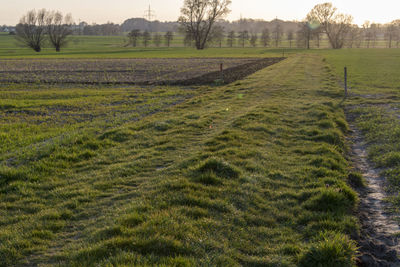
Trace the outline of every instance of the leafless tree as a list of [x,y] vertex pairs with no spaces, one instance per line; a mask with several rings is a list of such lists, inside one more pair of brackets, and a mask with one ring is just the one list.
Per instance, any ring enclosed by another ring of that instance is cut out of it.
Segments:
[[346,39],[347,47],[349,48],[353,48],[353,46],[360,48],[363,39],[362,36],[362,30],[357,26],[359,25],[352,25],[351,29],[348,32]]
[[183,40],[184,46],[191,47],[193,47],[194,38],[191,32],[187,31],[184,29],[180,29],[180,32],[184,34],[184,38]]
[[387,40],[388,44],[388,48],[392,48],[392,44],[393,40],[395,40],[397,32],[397,28],[395,22],[394,24],[393,22],[388,25],[387,25],[385,33],[385,39]]
[[16,27],[16,39],[22,43],[26,46],[32,49],[37,52],[40,52],[46,37],[46,23],[48,12],[44,8],[38,11],[32,10],[25,15],[21,18],[19,23]]
[[170,47],[171,41],[172,41],[174,36],[173,33],[174,32],[169,31],[165,33],[164,37],[167,47]]
[[200,50],[205,48],[206,44],[209,39],[209,35],[212,31],[215,21],[222,18],[227,15],[230,11],[228,7],[231,3],[231,0],[184,0],[184,5],[181,11],[181,16],[178,20],[180,24],[194,39],[196,48]]
[[234,45],[236,36],[235,31],[230,31],[227,36],[227,44],[231,49]]
[[225,35],[224,34],[225,31],[223,27],[218,25],[216,25],[212,30],[210,34],[209,33],[209,38],[208,42],[214,43],[218,45],[221,49],[222,47],[222,43],[224,39]]
[[322,34],[323,34],[321,30],[321,27],[317,27],[313,29],[312,30],[312,38],[315,42],[316,47],[319,48],[320,48],[321,38]]
[[268,28],[265,28],[262,32],[261,38],[261,42],[264,47],[265,47],[269,46],[270,42],[270,33]]
[[128,35],[129,41],[130,39],[130,44],[134,47],[138,46],[137,45],[137,42],[141,35],[141,31],[136,29],[132,30]]
[[313,27],[311,23],[306,21],[305,22],[301,22],[299,25],[299,29],[297,33],[297,45],[300,47],[304,47],[308,49],[310,49],[310,42],[312,38],[313,32]]
[[162,38],[160,34],[158,33],[156,33],[153,38],[153,42],[156,47],[160,47],[162,40]]
[[246,44],[246,43],[249,39],[249,34],[247,30],[243,30],[245,31],[240,31],[238,34],[238,38],[241,46],[244,48]]
[[258,37],[256,33],[252,33],[254,34],[251,34],[250,39],[250,43],[252,47],[256,47],[257,45],[257,43]]
[[323,31],[327,36],[332,48],[337,49],[342,48],[345,42],[345,38],[347,34],[350,29],[352,20],[353,20],[352,16],[338,13],[336,8],[330,3],[326,3],[322,4],[319,4],[314,7],[307,16],[307,21],[315,21],[319,23]]
[[67,37],[72,34],[72,28],[73,20],[71,15],[69,14],[64,17],[62,13],[57,11],[57,12],[48,12],[48,14],[46,17],[46,22],[47,32],[50,42],[57,52],[60,52],[61,48],[67,44]]
[[395,29],[394,40],[396,44],[396,47],[399,48],[400,42],[400,20],[396,20],[390,23],[393,25],[394,25]]
[[142,37],[143,44],[146,48],[148,46],[152,38],[150,32],[149,34],[149,30],[148,32],[147,30],[143,32]]
[[289,42],[289,47],[292,48],[292,43],[294,39],[294,34],[293,30],[289,30],[287,33],[287,38]]
[[372,37],[370,27],[370,23],[369,21],[365,21],[363,25],[362,24],[363,28],[363,33],[366,44],[367,49],[368,48],[370,47],[370,43],[372,39]]
[[374,49],[377,43],[379,29],[379,25],[375,23],[374,23],[370,25],[370,35],[372,43],[372,46]]
[[281,42],[283,34],[283,30],[281,24],[277,22],[272,32],[272,37],[276,48],[277,47],[278,47]]

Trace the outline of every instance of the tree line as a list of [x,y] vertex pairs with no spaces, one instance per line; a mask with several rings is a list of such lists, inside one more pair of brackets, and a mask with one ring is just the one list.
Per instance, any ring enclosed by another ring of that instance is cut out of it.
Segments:
[[[213,46],[223,47],[244,47],[248,46],[279,47],[285,40],[289,47],[300,47],[304,48],[319,47],[324,43],[329,43],[330,47],[334,49],[360,47],[372,48],[377,46],[379,40],[385,40],[389,48],[400,46],[400,19],[384,25],[367,22],[360,27],[354,24],[352,16],[340,13],[331,3],[318,4],[309,12],[304,20],[295,24],[287,24],[277,19],[267,24],[260,21],[242,19],[239,21],[228,24],[223,19],[229,12],[230,0],[184,0],[177,26],[176,31],[168,31],[164,33],[153,33],[148,30],[132,29],[126,35],[128,40],[126,46],[142,46],[146,47],[152,45],[158,47],[162,45],[170,47],[176,33],[183,35],[183,45],[202,49]],[[64,15],[57,11],[49,11],[43,9],[38,11],[32,10],[22,17],[15,29],[16,38],[24,45],[39,53],[44,43],[48,42],[58,51],[66,45],[69,35],[75,34],[94,35],[119,35],[120,25],[111,23],[88,25],[82,21],[78,26],[73,21],[71,15]],[[129,19],[127,25],[134,25],[141,20]],[[250,27],[257,23],[256,30]]]

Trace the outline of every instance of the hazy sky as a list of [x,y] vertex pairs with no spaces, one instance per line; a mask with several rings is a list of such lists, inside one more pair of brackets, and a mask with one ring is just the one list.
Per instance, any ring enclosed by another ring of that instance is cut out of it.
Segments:
[[[143,17],[145,9],[150,5],[155,12],[156,19],[163,21],[167,20],[170,21],[177,19],[184,0],[70,0],[66,1],[52,0],[0,0],[0,24],[16,24],[21,16],[31,9],[37,9],[44,8],[52,10],[57,10],[67,13],[71,13],[76,21],[83,20],[89,23],[93,22],[102,23],[109,21],[117,23],[122,23],[125,19],[133,17]],[[239,19],[241,15],[245,18],[252,18],[270,20],[276,18],[287,20],[299,20],[303,19],[313,6],[327,1],[307,0],[232,0],[231,13],[226,19],[233,20]],[[356,24],[361,24],[366,20],[381,23],[385,23],[400,18],[400,0],[381,0],[377,1],[367,0],[333,0],[331,1],[341,12],[353,15]]]

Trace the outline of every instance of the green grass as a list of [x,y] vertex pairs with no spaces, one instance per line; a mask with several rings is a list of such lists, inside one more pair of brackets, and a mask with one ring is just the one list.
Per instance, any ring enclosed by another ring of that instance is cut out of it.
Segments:
[[122,266],[143,265],[192,266],[196,265],[225,266],[292,266],[308,264],[327,266],[351,266],[354,262],[355,249],[348,237],[358,232],[358,222],[352,213],[358,202],[356,194],[346,184],[350,167],[345,158],[347,148],[344,142],[347,127],[340,103],[343,95],[330,66],[319,55],[297,55],[235,83],[220,87],[199,87],[194,89],[171,87],[138,88],[134,87],[71,88],[66,87],[6,85],[1,90],[1,117],[4,136],[1,140],[2,158],[0,170],[0,250],[1,266],[31,264],[77,266]]
[[400,68],[400,49],[364,49],[362,50],[355,50],[333,51],[325,52],[326,61],[333,65],[338,77],[342,76],[344,66],[348,66],[349,72],[350,96],[346,103],[348,113],[353,122],[362,132],[363,136],[367,143],[367,149],[369,157],[375,165],[375,167],[379,167],[389,183],[387,189],[389,192],[392,210],[398,212],[400,205],[400,199],[398,195],[400,188],[399,172],[400,168],[400,149],[399,142],[400,130],[399,126],[400,120],[400,96],[399,92],[400,76],[398,72]]
[[[71,36],[68,45],[58,53],[47,44],[39,54],[30,49],[23,47],[15,40],[14,36],[4,34],[0,34],[0,58],[71,58],[159,58],[172,58],[203,57],[269,57],[271,56],[278,57],[282,56],[283,48],[263,48],[259,47],[255,48],[250,47],[244,48],[211,48],[201,51],[192,48],[182,47],[182,36],[176,36],[170,48],[164,47],[156,47],[152,46],[147,48],[141,47],[126,47],[127,39],[123,36]],[[294,49],[286,49],[286,54],[295,52],[300,50]]]

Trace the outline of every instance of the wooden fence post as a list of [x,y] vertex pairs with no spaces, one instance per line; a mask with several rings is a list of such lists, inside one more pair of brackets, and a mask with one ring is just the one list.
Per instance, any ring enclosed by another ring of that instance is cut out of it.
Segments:
[[348,94],[347,79],[347,67],[344,67],[344,86],[345,94],[345,98],[347,98]]

